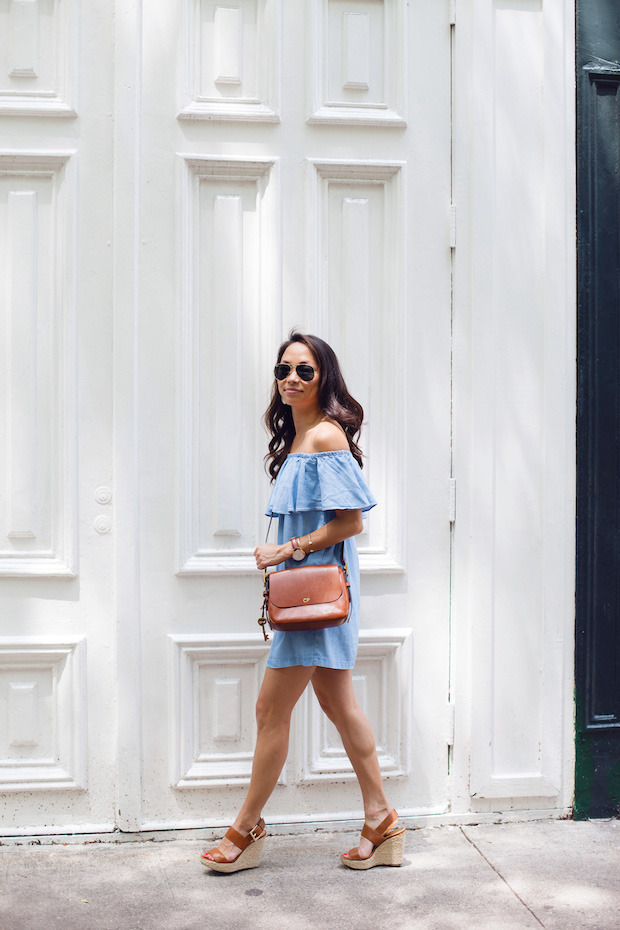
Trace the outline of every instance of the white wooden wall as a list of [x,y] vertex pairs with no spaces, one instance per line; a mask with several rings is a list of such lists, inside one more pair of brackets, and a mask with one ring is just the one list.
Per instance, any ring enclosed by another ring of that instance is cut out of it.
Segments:
[[[575,332],[573,10],[568,0],[308,0],[296,7],[269,0],[91,5],[77,0],[0,0],[0,288],[5,364],[0,369],[0,789],[8,793],[0,834],[225,824],[247,784],[253,736],[252,708],[266,652],[253,621],[258,593],[251,551],[265,529],[259,514],[268,488],[258,472],[264,438],[257,425],[269,387],[270,353],[294,322],[331,340],[341,356],[352,392],[365,404],[369,482],[381,503],[359,541],[363,574],[362,634],[356,686],[376,728],[381,763],[394,803],[415,823],[564,813],[572,797]],[[336,736],[308,696],[296,713],[289,765],[276,792],[272,820],[300,821],[359,814],[353,778]],[[456,481],[456,510],[450,523],[450,477]],[[226,435],[230,440],[226,455],[209,454]]]

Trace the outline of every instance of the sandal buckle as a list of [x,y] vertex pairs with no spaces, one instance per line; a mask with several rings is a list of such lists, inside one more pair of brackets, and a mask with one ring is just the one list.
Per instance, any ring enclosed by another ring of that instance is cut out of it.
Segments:
[[[259,841],[261,833],[260,827],[257,825],[249,831],[249,835],[253,842]],[[255,831],[259,831],[256,834]]]

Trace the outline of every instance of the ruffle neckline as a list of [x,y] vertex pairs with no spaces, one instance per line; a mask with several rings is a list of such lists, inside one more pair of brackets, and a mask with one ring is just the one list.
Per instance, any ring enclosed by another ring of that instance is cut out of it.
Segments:
[[306,453],[289,453],[277,476],[266,512],[268,516],[311,511],[319,512],[354,509],[369,510],[376,505],[376,501],[366,484],[360,467],[349,450],[329,450],[324,452]]

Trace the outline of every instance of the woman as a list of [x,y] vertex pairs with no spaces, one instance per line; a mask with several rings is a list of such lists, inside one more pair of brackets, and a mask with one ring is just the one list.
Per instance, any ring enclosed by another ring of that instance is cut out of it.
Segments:
[[405,830],[397,827],[398,814],[389,807],[383,788],[373,732],[353,693],[352,672],[356,660],[359,620],[359,568],[354,536],[363,529],[362,513],[376,504],[361,474],[362,456],[355,440],[359,437],[363,415],[362,407],[348,394],[334,351],[319,337],[295,333],[279,348],[272,399],[264,419],[272,435],[267,457],[274,486],[266,514],[279,517],[278,542],[259,545],[254,553],[259,571],[274,566],[291,569],[301,565],[338,563],[342,542],[351,586],[351,614],[349,622],[326,630],[275,632],[256,708],[258,731],[249,791],[235,822],[218,846],[202,854],[202,864],[216,871],[227,872],[258,866],[265,833],[261,810],[273,791],[287,756],[291,712],[310,681],[322,709],[337,728],[360,785],[364,803],[365,823],[359,846],[340,856],[343,863],[354,869],[367,869],[379,864],[401,865]]

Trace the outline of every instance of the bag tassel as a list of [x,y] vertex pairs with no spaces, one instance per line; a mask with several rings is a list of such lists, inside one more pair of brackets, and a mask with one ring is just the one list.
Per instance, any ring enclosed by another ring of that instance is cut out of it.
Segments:
[[267,572],[263,571],[264,581],[264,594],[261,617],[257,621],[260,626],[261,626],[265,642],[269,642],[269,637],[266,631],[266,625],[268,621],[266,615],[268,599]]

